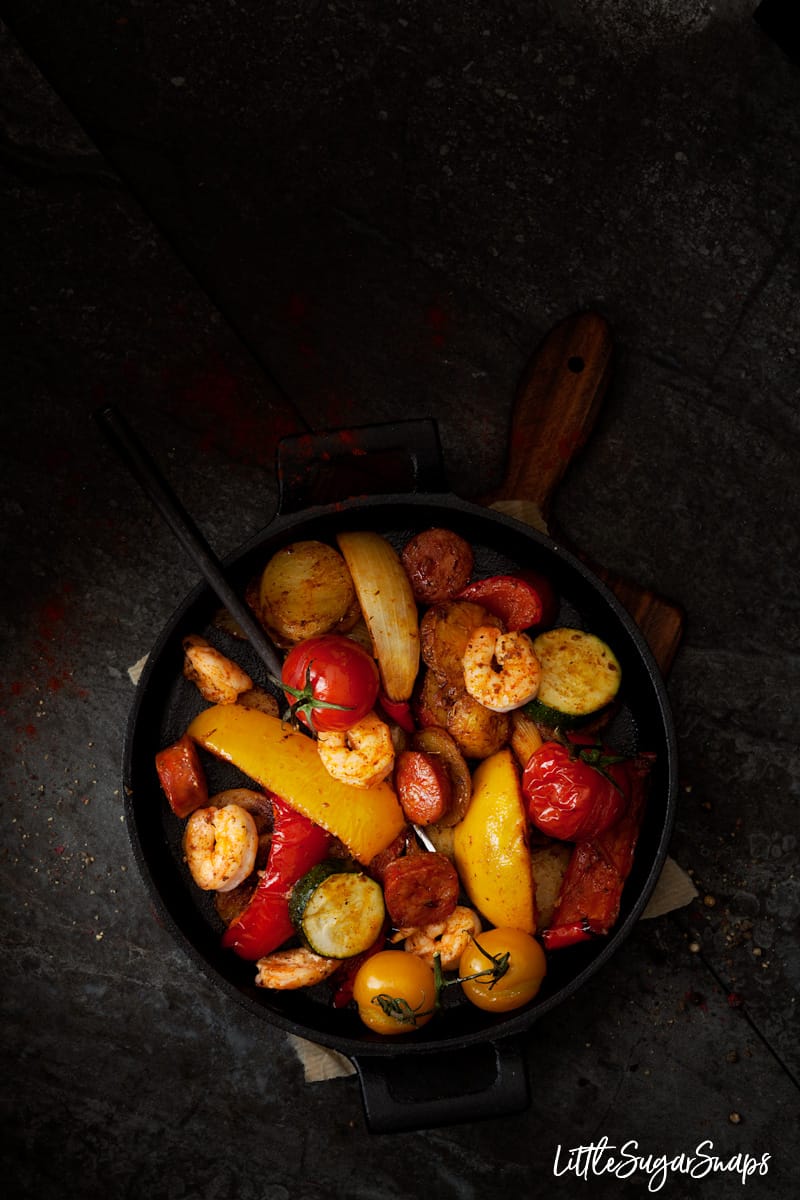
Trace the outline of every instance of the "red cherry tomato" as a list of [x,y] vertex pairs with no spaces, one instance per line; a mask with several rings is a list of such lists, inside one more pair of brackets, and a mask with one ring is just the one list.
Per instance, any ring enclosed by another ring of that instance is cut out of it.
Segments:
[[377,665],[368,653],[353,640],[340,635],[326,634],[306,639],[292,648],[284,663],[281,678],[287,699],[301,721],[318,732],[341,731],[351,728],[371,711],[376,702],[380,681]]
[[568,746],[552,741],[542,744],[530,757],[523,772],[522,786],[531,822],[540,830],[557,839],[572,841],[594,838],[614,824],[625,811],[627,800],[625,759],[600,746]]

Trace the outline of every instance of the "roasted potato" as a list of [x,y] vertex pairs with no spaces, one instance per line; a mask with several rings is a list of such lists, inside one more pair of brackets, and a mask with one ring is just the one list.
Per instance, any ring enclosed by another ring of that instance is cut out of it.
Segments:
[[463,688],[453,688],[439,681],[433,671],[427,667],[423,673],[421,685],[413,697],[412,706],[418,723],[423,727],[436,726],[445,728],[450,705],[455,697]]
[[463,755],[467,758],[486,759],[508,743],[510,736],[510,722],[508,714],[495,712],[486,708],[463,690],[455,698],[447,713],[446,730],[452,737]]
[[480,626],[487,625],[502,628],[501,622],[481,606],[469,601],[454,600],[434,605],[426,611],[420,624],[421,652],[423,661],[436,675],[440,681],[463,686],[463,657],[471,632]]
[[454,859],[454,827],[437,823],[426,827],[425,832],[434,846],[437,852],[444,855],[452,862]]
[[538,923],[539,929],[546,929],[551,922],[571,853],[572,847],[566,843],[553,841],[539,847],[532,847],[531,853],[532,871],[535,889]]
[[439,679],[431,668],[425,672],[422,686],[414,700],[414,711],[418,722],[423,728],[440,727],[447,731],[465,758],[486,758],[501,748],[510,740],[511,726],[508,714],[498,713],[488,709],[468,694],[462,683],[450,683]]
[[309,637],[330,632],[346,632],[357,623],[360,613],[352,579],[343,558],[336,549],[322,542],[307,540],[293,543],[276,552],[268,562],[260,578],[257,605],[258,616],[267,631],[277,644],[284,647],[293,645]]

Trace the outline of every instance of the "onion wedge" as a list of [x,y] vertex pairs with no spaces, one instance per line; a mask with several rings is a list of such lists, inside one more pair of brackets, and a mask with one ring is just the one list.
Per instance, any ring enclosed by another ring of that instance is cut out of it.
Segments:
[[351,575],[362,611],[372,639],[385,693],[390,701],[404,701],[410,699],[419,668],[420,644],[418,612],[409,579],[398,555],[388,541],[379,534],[369,531],[353,531],[338,533],[337,542]]
[[521,709],[516,709],[510,714],[511,726],[511,733],[510,744],[516,758],[523,770],[531,755],[542,745],[543,739],[535,722]]

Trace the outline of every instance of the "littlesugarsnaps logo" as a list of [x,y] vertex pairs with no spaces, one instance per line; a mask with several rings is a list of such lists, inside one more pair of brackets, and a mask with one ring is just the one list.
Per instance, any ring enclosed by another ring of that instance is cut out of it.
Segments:
[[718,1155],[711,1140],[702,1141],[691,1153],[682,1152],[674,1155],[640,1153],[638,1141],[630,1140],[618,1147],[603,1136],[598,1142],[567,1148],[557,1145],[553,1167],[554,1177],[570,1175],[586,1180],[604,1175],[626,1180],[640,1172],[648,1178],[648,1191],[658,1192],[672,1175],[681,1175],[694,1179],[700,1179],[722,1173],[737,1176],[743,1185],[754,1175],[764,1176],[768,1173],[770,1154],[766,1152],[759,1157],[741,1151],[727,1158]]

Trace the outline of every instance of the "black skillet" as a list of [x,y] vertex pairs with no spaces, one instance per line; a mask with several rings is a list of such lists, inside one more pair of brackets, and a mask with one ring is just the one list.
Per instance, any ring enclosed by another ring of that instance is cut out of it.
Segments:
[[[474,548],[476,577],[528,567],[548,575],[561,598],[558,622],[587,628],[608,642],[620,659],[624,681],[621,707],[607,738],[625,751],[649,750],[656,754],[645,820],[617,925],[610,936],[553,954],[541,994],[523,1010],[494,1017],[455,999],[450,988],[446,1008],[420,1032],[397,1039],[381,1038],[364,1029],[354,1011],[331,1008],[326,994],[268,992],[253,986],[253,966],[220,949],[221,928],[209,896],[193,886],[179,850],[182,825],[167,809],[154,770],[155,751],[178,738],[204,702],[181,674],[182,636],[201,632],[263,682],[266,669],[250,644],[235,640],[213,624],[220,601],[205,582],[197,586],[175,612],[153,647],[139,683],[126,737],[124,772],[127,821],[135,856],[158,914],[193,961],[236,1001],[282,1030],[338,1051],[353,1060],[359,1074],[368,1127],[374,1131],[408,1130],[486,1118],[524,1109],[530,1100],[521,1039],[535,1021],[571,996],[618,950],[643,911],[665,859],[675,814],[677,770],[675,738],[659,664],[636,623],[611,590],[572,552],[516,518],[458,498],[446,490],[437,431],[433,421],[414,421],[285,439],[279,450],[280,511],[270,525],[224,563],[225,575],[239,595],[278,547],[307,537],[333,542],[338,530],[368,528],[379,531],[398,548],[417,530],[442,525],[466,537]],[[607,379],[610,342],[604,322],[590,315],[564,321],[544,343],[523,383],[515,413],[509,471],[501,495],[532,501],[540,513],[576,447],[590,428]],[[667,666],[680,634],[680,616],[659,598],[628,587],[662,667]],[[210,788],[215,791],[240,781],[232,767],[208,759]]]

